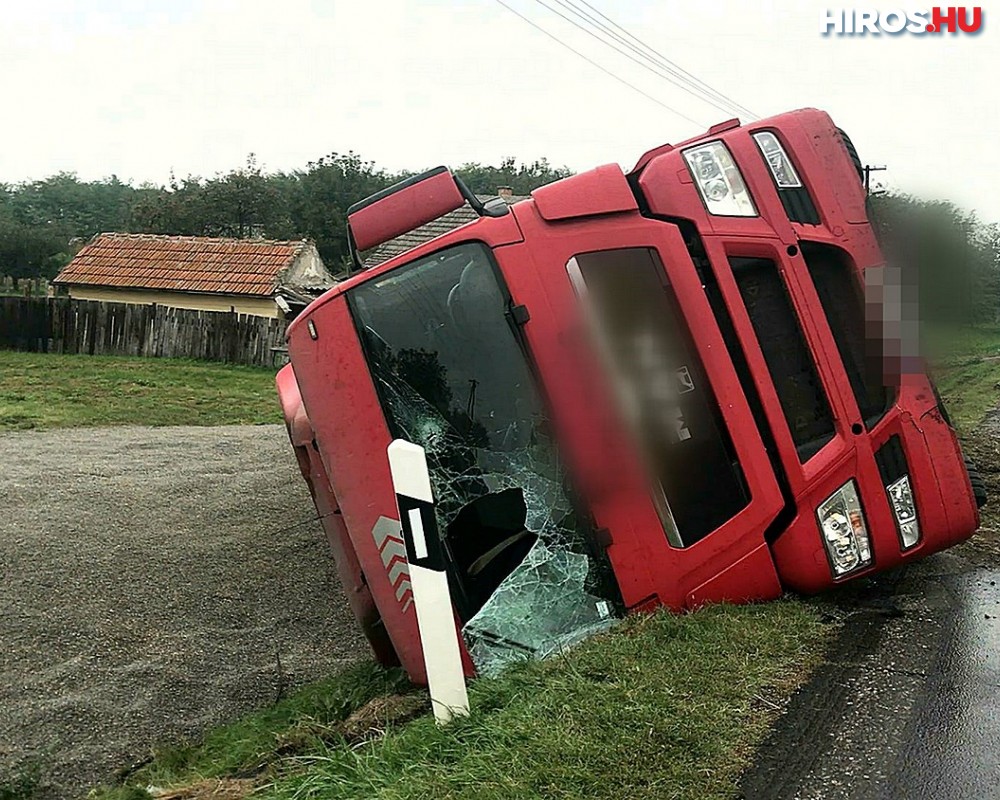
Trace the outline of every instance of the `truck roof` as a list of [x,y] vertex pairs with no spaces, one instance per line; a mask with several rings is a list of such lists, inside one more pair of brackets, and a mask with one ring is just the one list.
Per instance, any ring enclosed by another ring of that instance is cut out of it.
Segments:
[[[478,216],[471,206],[466,205],[370,249],[368,253],[376,253],[392,243],[398,243],[389,249],[387,258],[337,284],[310,305],[307,311],[292,323],[289,330],[303,317],[326,302],[411,260],[429,255],[447,246],[453,240],[468,240],[469,227],[489,228],[512,223],[505,217]],[[512,210],[532,203],[544,219],[552,220],[636,208],[635,201],[619,165],[609,164],[553,182],[533,191],[530,197],[513,199],[510,203]],[[705,132],[675,144],[663,144],[646,151],[638,160],[629,175],[640,172],[658,156],[740,127],[742,123],[734,117],[712,126]],[[816,110],[805,108],[779,115],[783,118]],[[770,119],[753,122],[757,124],[771,123]],[[490,199],[478,195],[478,200]],[[516,219],[516,211],[510,215]]]

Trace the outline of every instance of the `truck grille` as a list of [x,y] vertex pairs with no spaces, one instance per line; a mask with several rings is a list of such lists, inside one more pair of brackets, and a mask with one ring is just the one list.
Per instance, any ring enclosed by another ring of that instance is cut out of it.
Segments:
[[790,221],[802,224],[817,225],[821,222],[817,209],[807,189],[803,186],[795,188],[779,188],[778,193],[784,209]]

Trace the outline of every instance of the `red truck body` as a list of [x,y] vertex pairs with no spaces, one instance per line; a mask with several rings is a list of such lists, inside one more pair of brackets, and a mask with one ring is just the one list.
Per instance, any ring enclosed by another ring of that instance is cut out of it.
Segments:
[[[501,641],[511,651],[539,652],[537,637],[563,640],[573,625],[548,629],[540,618],[518,643],[518,628],[491,627],[513,597],[512,615],[559,615],[562,600],[545,593],[518,608],[515,573],[544,550],[546,569],[536,566],[539,581],[586,573],[575,597],[596,602],[602,617],[664,605],[673,609],[776,598],[787,590],[813,592],[921,557],[966,539],[978,525],[977,507],[958,441],[927,377],[911,373],[887,388],[870,378],[872,320],[864,305],[864,274],[885,264],[866,212],[866,195],[849,142],[824,112],[803,109],[750,124],[724,123],[692,141],[651,150],[627,176],[617,165],[604,166],[540,188],[504,214],[483,217],[338,284],[310,306],[288,329],[290,364],[279,373],[278,387],[292,443],[327,533],[350,604],[381,662],[400,662],[417,683],[425,676],[386,454],[389,442],[400,435],[432,449],[448,438],[431,479],[437,496],[448,500],[439,525],[455,546],[456,623],[466,633],[468,672],[490,662],[477,657]],[[352,215],[356,243],[369,247],[455,207],[450,174],[440,171],[425,182],[377,197]],[[480,548],[464,501],[489,495],[500,512],[478,511],[481,519],[521,515],[505,534],[489,534]],[[665,428],[647,398],[623,403],[621,386],[660,385],[665,374],[674,382],[651,393],[671,408]],[[710,213],[720,169],[732,196],[744,185],[744,215]],[[495,296],[512,334],[509,347],[474,299]],[[502,465],[539,450],[558,453],[556,472]],[[572,512],[541,521],[540,510],[564,506],[556,485],[566,486]],[[496,550],[507,551],[501,575],[485,579]],[[573,623],[583,631],[599,620],[590,612]],[[478,488],[452,496],[467,478]],[[523,521],[535,544],[515,531]],[[458,335],[470,352],[453,348]],[[497,387],[518,387],[509,398]]]

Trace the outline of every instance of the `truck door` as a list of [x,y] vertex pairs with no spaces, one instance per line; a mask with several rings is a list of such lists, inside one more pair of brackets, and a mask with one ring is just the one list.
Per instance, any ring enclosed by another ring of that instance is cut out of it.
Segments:
[[516,208],[526,242],[495,250],[515,302],[527,305],[523,331],[553,410],[561,445],[575,467],[584,498],[599,527],[608,531],[608,551],[626,606],[632,608],[660,602],[678,608],[713,601],[775,597],[782,592],[763,533],[784,505],[781,493],[748,404],[692,262],[677,227],[628,213],[554,224],[543,220],[529,203]]

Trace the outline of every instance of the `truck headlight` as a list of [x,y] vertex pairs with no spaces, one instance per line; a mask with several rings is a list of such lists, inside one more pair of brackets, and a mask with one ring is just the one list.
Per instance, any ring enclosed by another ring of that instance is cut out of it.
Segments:
[[905,475],[886,487],[887,492],[894,513],[903,551],[912,547],[920,542],[920,530],[910,483],[909,476]]
[[778,187],[783,188],[800,188],[802,183],[791,161],[777,137],[772,132],[762,131],[752,135],[765,159]]
[[739,216],[756,216],[757,212],[739,170],[726,146],[719,140],[684,150],[683,154],[708,211],[714,215]]
[[851,479],[819,505],[816,512],[823,541],[829,557],[834,577],[837,578],[872,564],[871,546],[855,481]]

